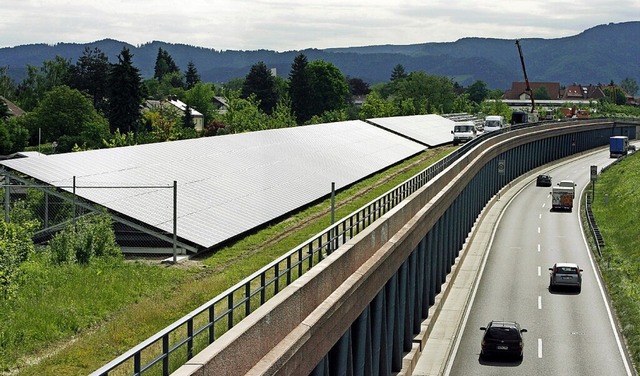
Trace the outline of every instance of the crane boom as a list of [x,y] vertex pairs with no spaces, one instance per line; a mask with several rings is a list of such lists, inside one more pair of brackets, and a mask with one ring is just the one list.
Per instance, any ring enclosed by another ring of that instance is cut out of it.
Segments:
[[519,40],[516,40],[515,43],[517,46],[521,62],[525,80],[526,86],[526,90],[530,96],[532,106],[531,109],[532,114],[535,110],[535,104],[533,92],[530,86],[526,71],[526,69],[523,55]]

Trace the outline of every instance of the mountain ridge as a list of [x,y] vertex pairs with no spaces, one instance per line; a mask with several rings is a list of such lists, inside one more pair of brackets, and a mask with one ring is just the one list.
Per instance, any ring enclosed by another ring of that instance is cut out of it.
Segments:
[[[82,54],[85,47],[100,48],[113,64],[123,47],[127,47],[133,55],[133,62],[145,79],[152,77],[158,48],[162,48],[168,52],[182,71],[186,71],[189,60],[193,62],[203,81],[219,84],[246,75],[253,64],[262,61],[271,68],[276,68],[278,75],[287,78],[296,54],[304,53],[310,61],[320,59],[333,63],[347,76],[360,78],[371,84],[388,81],[394,67],[401,63],[407,72],[422,71],[431,74],[446,76],[465,87],[478,80],[485,82],[489,88],[507,90],[513,81],[524,81],[515,39],[466,37],[453,42],[432,42],[403,45],[380,45],[318,49],[313,48],[280,52],[269,50],[218,50],[190,45],[153,41],[136,46],[128,43],[108,38],[90,43],[33,44],[0,48],[0,67],[8,67],[8,75],[18,83],[25,77],[27,64],[36,66],[47,60],[54,59],[57,55],[70,60],[73,65]],[[533,82],[560,82],[561,86],[574,83],[589,84],[607,84],[611,81],[617,83],[628,77],[640,83],[640,71],[637,65],[640,60],[640,48],[635,47],[640,30],[640,20],[620,23],[612,23],[595,26],[573,36],[549,39],[539,38],[520,38],[529,79]]]

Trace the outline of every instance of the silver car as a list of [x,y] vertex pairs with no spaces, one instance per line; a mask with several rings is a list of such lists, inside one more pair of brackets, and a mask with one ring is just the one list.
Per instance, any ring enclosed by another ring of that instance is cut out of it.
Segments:
[[552,291],[559,287],[571,287],[576,288],[579,293],[581,291],[582,275],[583,270],[575,263],[557,263],[551,268],[549,268],[550,272],[550,277],[549,290]]

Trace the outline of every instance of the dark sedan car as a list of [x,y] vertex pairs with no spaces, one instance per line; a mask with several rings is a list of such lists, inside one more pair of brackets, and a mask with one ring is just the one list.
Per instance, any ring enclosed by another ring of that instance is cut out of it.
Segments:
[[548,187],[552,185],[552,180],[551,176],[543,174],[539,175],[538,174],[536,181],[536,186],[541,186]]
[[527,332],[527,330],[520,327],[517,322],[509,321],[492,321],[485,327],[479,328],[485,332],[481,342],[481,350],[480,357],[484,358],[488,356],[495,355],[514,356],[521,360],[523,356],[523,349],[524,345],[522,333]]

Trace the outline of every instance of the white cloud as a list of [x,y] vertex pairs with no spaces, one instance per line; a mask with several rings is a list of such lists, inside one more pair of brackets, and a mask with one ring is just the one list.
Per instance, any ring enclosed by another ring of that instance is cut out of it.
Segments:
[[487,3],[466,0],[428,1],[335,0],[299,2],[287,0],[225,0],[213,1],[197,0],[181,2],[162,0],[149,1],[135,0],[112,0],[108,2],[91,2],[76,0],[4,0],[0,6],[0,47],[37,43],[77,42],[84,43],[110,38],[138,45],[155,40],[214,48],[220,50],[241,50],[268,49],[280,51],[314,48],[344,47],[380,44],[404,44],[452,41],[465,37],[485,37],[510,39],[527,37],[556,38],[574,35],[599,24],[630,21],[640,13],[640,3],[634,0],[579,2],[575,0],[559,1],[555,0],[533,1],[516,0]]

